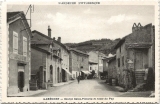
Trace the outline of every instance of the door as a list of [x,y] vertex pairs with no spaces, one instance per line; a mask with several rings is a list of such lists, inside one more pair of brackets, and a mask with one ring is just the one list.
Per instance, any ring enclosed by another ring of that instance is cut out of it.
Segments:
[[53,67],[54,66],[50,65],[50,82],[53,82]]
[[143,69],[143,56],[142,52],[136,52],[135,63],[135,68],[136,70]]
[[65,77],[66,77],[65,74],[66,74],[64,69],[62,69],[62,82],[66,82]]
[[135,72],[136,80],[136,84],[140,84],[144,82],[144,77],[143,64],[143,52],[139,51],[137,52],[136,52],[135,56],[136,54],[135,59]]
[[57,69],[57,80],[58,84],[60,82],[59,79],[60,81],[59,74],[59,66]]
[[21,93],[22,91],[23,93],[24,81],[25,83],[24,76],[24,66],[18,66],[18,87]]

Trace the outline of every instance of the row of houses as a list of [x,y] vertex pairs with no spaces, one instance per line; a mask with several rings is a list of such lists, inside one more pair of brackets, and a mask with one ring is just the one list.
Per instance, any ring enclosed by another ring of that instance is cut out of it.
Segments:
[[[152,80],[148,86],[151,85],[152,87],[154,83],[155,63],[155,28],[152,24],[148,24],[144,26],[141,26],[141,24],[139,22],[138,25],[134,23],[132,29],[132,33],[131,33],[120,40],[115,47],[116,51],[116,54],[114,55],[110,55],[106,58],[103,60],[106,66],[104,70],[108,72],[108,79],[115,79],[117,80],[117,84],[123,87],[128,88],[133,88],[138,85],[144,83],[145,83],[144,77],[145,75],[145,70],[149,68],[153,70],[153,74],[152,72],[148,73],[148,75],[152,76]],[[151,75],[152,73],[153,75],[153,76]]]
[[[88,73],[94,70],[95,72],[95,77],[103,78],[101,77],[112,78],[117,79],[118,84],[122,86],[134,87],[136,85],[145,81],[143,79],[145,68],[148,67],[155,69],[154,65],[155,49],[154,25],[150,24],[143,26],[134,24],[132,28],[132,33],[128,35],[121,39],[115,47],[116,51],[116,55],[111,55],[111,54],[107,56],[100,52],[96,51],[92,51],[85,53],[81,51],[74,49],[69,48],[61,43],[61,36],[56,41],[55,37],[51,38],[52,34],[51,29],[48,25],[48,34],[44,34],[36,30],[32,31],[29,26],[25,16],[23,12],[7,12],[7,34],[8,38],[7,42],[8,66],[7,74],[8,78],[7,83],[7,93],[12,94],[25,91],[41,89],[45,89],[49,86],[53,86],[58,83],[66,82],[72,79],[76,79],[79,76],[84,79]],[[133,80],[135,75],[135,82]]]
[[8,67],[7,74],[8,78],[7,83],[7,91],[8,95],[31,90],[43,89],[47,89],[48,86],[53,86],[58,83],[65,82],[66,82],[72,79],[76,79],[79,75],[80,76],[84,78],[87,73],[89,73],[89,56],[88,54],[78,50],[69,48],[63,44],[61,42],[61,37],[59,37],[56,41],[55,37],[51,38],[52,34],[51,29],[48,25],[48,34],[44,34],[36,30],[32,31],[31,30],[29,26],[25,16],[23,12],[8,12],[7,15],[7,29],[8,42],[7,40],[8,45],[7,50],[8,48]]

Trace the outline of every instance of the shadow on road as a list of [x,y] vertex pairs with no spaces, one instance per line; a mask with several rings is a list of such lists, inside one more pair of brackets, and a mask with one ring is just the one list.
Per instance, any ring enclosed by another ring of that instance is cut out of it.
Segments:
[[105,83],[105,80],[101,80],[97,79],[98,86],[95,86],[95,89],[101,89],[103,85],[103,89],[101,90],[105,90],[118,92],[120,91],[114,87],[116,86],[107,85],[109,84]]

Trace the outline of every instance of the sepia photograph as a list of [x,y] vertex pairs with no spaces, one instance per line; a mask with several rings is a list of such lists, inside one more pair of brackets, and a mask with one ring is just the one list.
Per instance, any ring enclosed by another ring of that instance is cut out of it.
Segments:
[[97,97],[105,98],[107,100],[117,98],[125,98],[129,97],[134,98],[155,98],[156,83],[155,50],[156,46],[155,38],[156,34],[155,29],[157,25],[155,25],[155,5],[101,5],[101,2],[57,2],[57,5],[47,4],[27,4],[23,3],[19,4],[9,3],[6,6],[6,38],[7,36],[6,45],[7,54],[6,83],[6,92],[7,98],[12,98],[23,97],[32,98],[41,97],[45,100],[56,100],[60,99],[65,101],[70,100],[96,100],[92,97],[98,98]]

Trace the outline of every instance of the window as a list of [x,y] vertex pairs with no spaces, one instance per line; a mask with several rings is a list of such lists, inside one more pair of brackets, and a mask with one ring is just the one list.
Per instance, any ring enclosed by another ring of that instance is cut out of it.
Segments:
[[82,59],[82,63],[84,61],[83,57]]
[[23,55],[26,56],[27,56],[27,38],[25,37],[23,37]]
[[57,52],[58,57],[59,56],[59,52]]
[[17,33],[13,31],[13,53],[19,54],[18,53],[18,33]]
[[124,56],[122,56],[122,66],[124,66]]
[[121,52],[121,45],[120,47],[120,54]]
[[117,59],[118,63],[118,67],[120,67],[120,58]]

